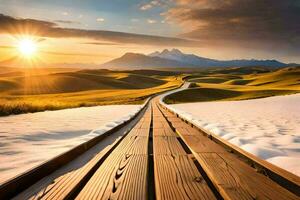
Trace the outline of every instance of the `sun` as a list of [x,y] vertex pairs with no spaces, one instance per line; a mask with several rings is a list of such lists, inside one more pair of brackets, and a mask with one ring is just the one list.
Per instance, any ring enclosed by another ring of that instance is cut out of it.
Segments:
[[18,49],[21,55],[27,58],[33,58],[37,51],[37,45],[36,41],[33,40],[29,38],[25,38],[20,40],[19,39],[17,46]]

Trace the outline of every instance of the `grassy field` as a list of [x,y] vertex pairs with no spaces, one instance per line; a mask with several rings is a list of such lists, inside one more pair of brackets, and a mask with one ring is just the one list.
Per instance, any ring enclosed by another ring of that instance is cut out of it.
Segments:
[[292,94],[300,92],[300,67],[291,67],[273,71],[268,70],[261,68],[239,68],[216,70],[210,70],[189,76],[188,80],[192,82],[190,89],[173,94],[166,98],[166,102],[171,104],[174,103],[179,103],[224,100],[242,100],[266,97],[278,95],[283,95]]
[[[178,87],[182,82],[183,72],[145,70],[121,71],[99,70],[59,69],[31,69],[9,68],[0,68],[0,115],[6,115],[77,107],[102,105],[121,104],[139,104],[145,101],[151,95]],[[296,93],[300,91],[300,68],[286,68],[274,71],[263,68],[255,68],[250,68],[209,69],[196,72],[192,71],[188,73],[188,80],[193,82],[190,89],[169,96],[166,100],[167,103],[177,103],[207,101],[218,100],[240,100]]]
[[163,72],[147,70],[125,71],[93,70],[55,69],[9,69],[0,71],[0,115],[5,115],[16,114],[49,110],[53,110],[76,107],[115,104],[140,104],[151,95],[178,87],[182,82],[181,76],[177,73],[173,72]]

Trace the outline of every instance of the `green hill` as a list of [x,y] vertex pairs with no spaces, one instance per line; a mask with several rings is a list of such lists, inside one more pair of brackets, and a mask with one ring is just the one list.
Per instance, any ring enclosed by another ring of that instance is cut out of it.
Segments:
[[198,79],[195,74],[187,80],[193,83],[191,89],[179,92],[171,95],[166,98],[166,103],[174,103],[197,102],[205,101],[228,100],[241,100],[267,97],[277,95],[283,95],[292,94],[300,92],[300,67],[288,67],[290,68],[285,68],[275,71],[266,71],[260,70],[260,73],[257,73],[257,69],[252,69],[242,70],[242,73],[236,73],[241,71],[241,69],[239,68],[211,71],[205,75],[201,72]]

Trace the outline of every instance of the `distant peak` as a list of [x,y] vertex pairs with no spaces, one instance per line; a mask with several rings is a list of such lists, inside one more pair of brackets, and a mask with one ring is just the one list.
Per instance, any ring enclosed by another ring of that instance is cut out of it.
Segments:
[[161,53],[169,53],[169,50],[168,49],[164,49]]
[[162,50],[161,52],[157,51],[156,51],[152,53],[148,55],[152,57],[157,56],[159,57],[164,56],[180,56],[184,54],[178,49],[173,48],[173,49],[170,50],[166,49]]
[[129,52],[125,53],[122,57],[132,57],[141,56],[144,54],[136,53]]
[[178,49],[174,48],[170,50],[166,49],[165,49],[160,53],[164,54],[168,53],[175,54],[182,54],[182,52]]
[[171,51],[171,53],[182,54],[182,52],[178,49],[173,48]]

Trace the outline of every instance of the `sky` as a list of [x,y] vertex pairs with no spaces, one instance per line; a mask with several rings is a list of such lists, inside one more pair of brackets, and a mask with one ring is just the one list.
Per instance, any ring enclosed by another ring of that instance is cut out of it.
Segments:
[[235,59],[275,59],[285,62],[300,62],[300,0],[166,0],[139,1],[135,0],[15,0],[0,0],[0,64],[10,63],[14,60],[19,61],[23,59],[18,50],[18,46],[21,40],[28,37],[34,40],[38,49],[35,56],[36,62],[51,65],[63,63],[90,64],[99,64],[120,56],[127,52],[141,53],[146,54],[167,48],[177,48],[187,53],[193,53],[200,56],[224,60]]

